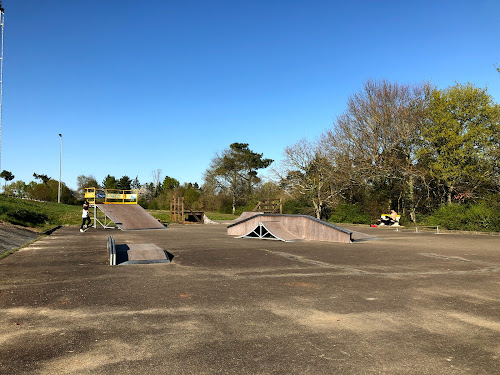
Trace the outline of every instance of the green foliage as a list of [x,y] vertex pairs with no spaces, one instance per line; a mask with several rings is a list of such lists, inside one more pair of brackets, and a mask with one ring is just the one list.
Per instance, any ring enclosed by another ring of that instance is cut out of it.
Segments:
[[77,195],[79,199],[83,199],[84,197],[86,187],[87,188],[100,188],[100,186],[95,177],[92,175],[87,176],[83,175],[79,175],[77,178]]
[[309,204],[306,198],[303,196],[298,199],[288,199],[283,201],[282,204],[283,214],[295,214],[310,215],[314,216],[315,212],[313,207]]
[[4,187],[4,191],[6,188],[6,183],[14,179],[15,177],[10,171],[4,170],[0,173],[0,178],[2,178],[5,180]]
[[123,175],[118,182],[118,188],[122,190],[130,190],[132,181],[127,175]]
[[0,220],[6,222],[22,226],[39,228],[41,230],[45,230],[53,227],[57,225],[78,225],[81,220],[81,207],[77,206],[47,202],[39,202],[10,197],[0,196]]
[[453,230],[478,231],[487,231],[500,232],[500,210],[485,203],[465,205],[455,204],[447,205],[441,207],[431,215],[426,217],[421,221],[426,225],[437,225],[446,229]]
[[51,178],[44,174],[41,174],[33,173],[33,177],[36,179],[40,180],[43,184],[47,184],[50,179],[51,181]]
[[[58,181],[50,180],[46,183],[38,183],[32,182],[28,185],[27,190],[27,195],[29,198],[48,202],[57,202],[58,198],[58,193],[59,185]],[[61,185],[61,203],[68,204],[76,204],[77,200],[73,191],[70,189],[62,182]]]
[[236,209],[236,205],[244,202],[248,196],[251,196],[256,184],[261,181],[258,175],[258,170],[266,168],[274,161],[270,159],[263,158],[263,154],[256,153],[250,150],[247,143],[232,143],[229,148],[223,151],[222,155],[216,155],[213,159],[210,166],[205,173],[205,191],[211,190],[213,194],[223,192],[232,197],[232,213],[234,214]]
[[102,183],[102,187],[105,189],[119,189],[118,182],[115,177],[108,174],[104,179]]
[[164,179],[162,186],[164,190],[173,190],[179,188],[180,184],[178,180],[174,178],[167,176]]
[[453,196],[458,192],[462,193],[475,190],[479,185],[487,183],[492,178],[489,157],[492,151],[494,136],[498,131],[498,124],[500,120],[500,111],[498,105],[494,104],[491,96],[483,89],[477,88],[470,84],[464,85],[457,84],[445,90],[434,90],[431,95],[429,104],[430,112],[430,121],[423,131],[423,146],[419,151],[420,160],[427,164],[432,177],[442,181],[446,189],[448,203],[451,204]]
[[329,220],[330,222],[339,223],[367,224],[371,224],[372,220],[369,214],[359,204],[355,204],[341,203],[334,208],[331,213]]
[[7,185],[5,189],[5,194],[10,195],[23,198],[27,196],[28,186],[28,185],[24,182],[20,180],[18,181],[12,182],[11,184]]

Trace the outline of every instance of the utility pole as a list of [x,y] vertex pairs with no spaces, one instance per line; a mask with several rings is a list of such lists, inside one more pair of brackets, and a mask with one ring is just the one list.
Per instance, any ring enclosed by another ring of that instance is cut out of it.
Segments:
[[61,175],[62,157],[62,134],[59,134],[60,140],[60,155],[59,172],[59,176],[58,195],[58,203],[62,202],[61,201]]
[[4,9],[0,0],[0,44],[1,42],[0,51],[0,171],[2,170],[1,167],[1,126],[2,108],[3,86],[3,67],[4,33],[4,22],[5,14]]

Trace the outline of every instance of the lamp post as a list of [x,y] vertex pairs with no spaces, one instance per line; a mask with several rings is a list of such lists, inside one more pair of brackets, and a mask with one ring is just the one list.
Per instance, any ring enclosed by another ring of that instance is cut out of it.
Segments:
[[60,140],[60,155],[59,172],[59,176],[58,195],[58,203],[60,203],[61,199],[61,174],[62,156],[62,134],[59,134]]

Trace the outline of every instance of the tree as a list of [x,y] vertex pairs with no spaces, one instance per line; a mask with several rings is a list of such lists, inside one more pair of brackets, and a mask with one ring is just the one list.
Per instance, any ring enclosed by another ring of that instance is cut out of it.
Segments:
[[336,194],[331,188],[330,183],[332,170],[332,166],[327,159],[320,145],[311,143],[303,139],[292,146],[286,147],[284,154],[285,158],[283,162],[281,171],[275,171],[280,179],[280,184],[291,193],[297,193],[306,197],[314,208],[315,216],[320,220],[324,215],[324,211],[327,205],[335,198]]
[[13,180],[15,177],[10,171],[4,170],[0,173],[0,178],[2,178],[5,180],[4,185],[4,193],[6,190],[6,186],[7,182]]
[[166,176],[163,181],[162,188],[165,190],[173,190],[179,188],[180,184],[178,180],[174,178],[167,176]]
[[337,118],[333,128],[324,134],[322,140],[329,159],[336,171],[333,175],[332,185],[348,200],[364,199],[359,196],[354,198],[358,191],[365,195],[369,192],[380,201],[386,201],[385,208],[400,206],[409,208],[413,220],[414,218],[418,199],[416,194],[417,188],[416,182],[424,172],[417,162],[416,151],[421,130],[425,125],[427,119],[429,84],[414,85],[367,80],[361,91],[348,98],[347,110]]
[[[51,179],[46,183],[36,183],[34,182],[29,184],[28,197],[34,199],[44,201],[53,202],[57,202],[59,182]],[[74,191],[70,190],[62,181],[61,188],[61,202],[65,204],[75,204],[76,202]]]
[[77,178],[77,194],[80,199],[84,199],[85,189],[88,188],[100,188],[100,186],[97,181],[95,177],[92,175],[87,176],[83,175],[79,175]]
[[430,122],[422,132],[423,146],[419,152],[419,156],[427,161],[430,173],[442,184],[447,204],[451,204],[455,195],[474,192],[494,179],[493,169],[494,161],[492,157],[496,151],[500,118],[500,107],[494,103],[492,98],[485,89],[478,88],[469,83],[465,85],[457,84],[444,90],[433,90],[430,99]]
[[102,183],[102,187],[105,189],[118,189],[118,182],[115,177],[108,174],[104,179]]
[[136,178],[132,181],[131,186],[132,189],[140,189],[141,187],[141,185],[139,181],[138,176],[136,176]]
[[48,175],[34,173],[33,176],[36,180],[37,179],[41,180],[43,184],[47,184],[51,178],[47,176]]
[[271,159],[263,158],[263,154],[256,153],[250,150],[247,143],[232,143],[229,148],[223,151],[221,155],[216,154],[211,163],[210,167],[205,173],[205,183],[207,186],[211,185],[228,192],[232,199],[232,212],[235,213],[237,201],[244,197],[248,197],[252,192],[253,188],[260,180],[258,176],[258,170],[266,168],[274,161]]
[[157,169],[153,171],[152,172],[154,188],[154,195],[155,197],[159,195],[161,191],[162,188],[161,183],[161,177],[162,171],[161,169]]
[[11,183],[12,184],[7,185],[5,189],[5,193],[8,194],[13,195],[17,197],[24,198],[27,196],[28,189],[28,185],[24,182],[20,180],[16,181]]
[[124,175],[125,176],[122,176],[118,182],[118,188],[122,190],[130,190],[132,181],[128,176]]

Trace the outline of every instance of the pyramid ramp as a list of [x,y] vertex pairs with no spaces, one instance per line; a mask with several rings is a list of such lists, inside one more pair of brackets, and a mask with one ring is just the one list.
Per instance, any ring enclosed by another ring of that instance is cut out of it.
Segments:
[[283,226],[281,222],[268,221],[264,222],[259,222],[258,226],[254,229],[248,233],[239,238],[254,238],[263,239],[278,240],[286,242],[290,242],[297,241],[303,239],[289,231]]
[[[290,234],[301,239],[307,240],[333,242],[339,242],[348,243],[353,242],[352,231],[346,229],[307,215],[268,214],[257,214],[238,222],[233,223],[227,227],[227,234],[232,236],[249,238],[246,236],[256,230],[260,222],[269,232],[273,233],[273,229],[277,233],[275,237],[280,237],[281,235],[285,238]],[[279,227],[275,224],[268,225],[269,222],[281,223]],[[286,234],[283,230],[287,230]]]
[[101,211],[117,226],[122,230],[132,230],[155,229],[165,229],[165,226],[152,216],[143,208],[139,205],[135,204],[96,204],[96,207]]

